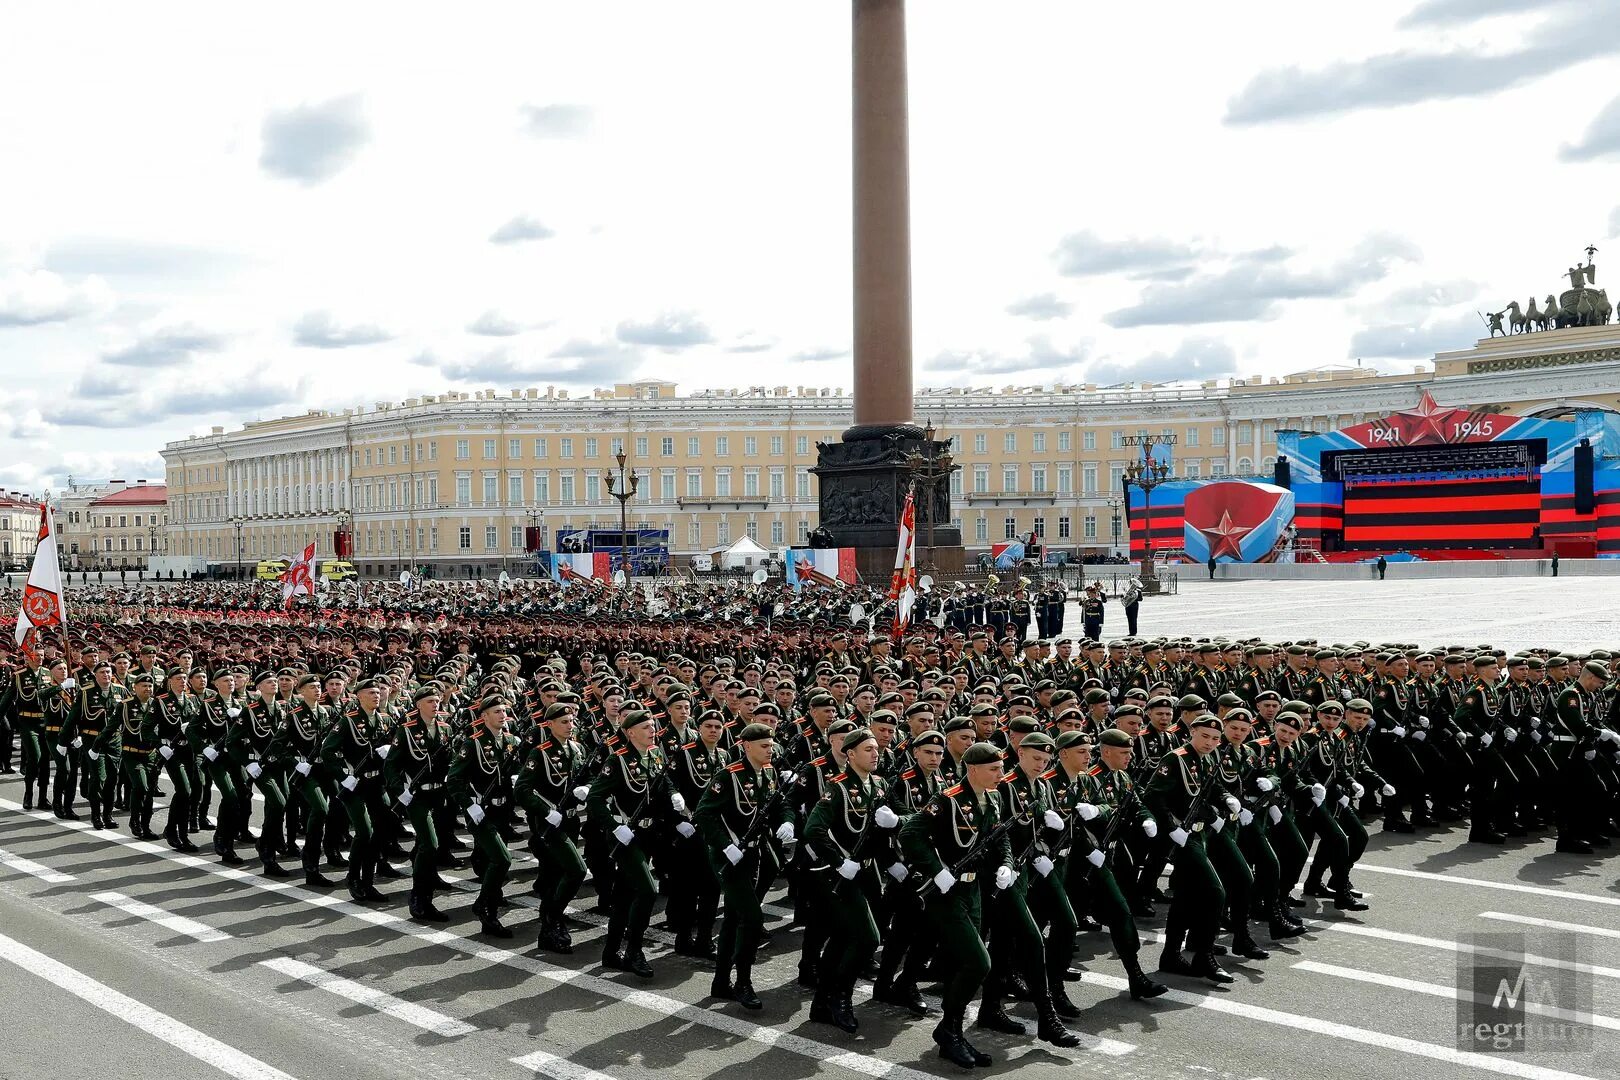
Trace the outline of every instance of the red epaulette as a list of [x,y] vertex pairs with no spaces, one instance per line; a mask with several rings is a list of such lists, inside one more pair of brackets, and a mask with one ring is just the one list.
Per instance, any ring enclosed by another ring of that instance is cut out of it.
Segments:
[[542,751],[548,750],[554,746],[554,740],[549,739],[539,745],[538,749]]
[[1057,774],[1057,770],[1054,767],[1040,774],[1040,779],[1047,780],[1055,779]]
[[629,747],[620,747],[614,750],[614,754],[617,756],[622,756],[628,754],[629,751]]
[[824,755],[811,760],[811,765],[819,767],[825,765],[827,762],[827,757]]
[[901,774],[901,779],[910,780],[917,778],[917,772],[915,768],[907,770]]
[[1173,755],[1182,756],[1186,754],[1188,747],[1183,746],[1172,751]]
[[1255,741],[1254,745],[1261,746],[1266,746],[1271,744],[1272,740],[1271,736],[1265,736]]
[[732,763],[726,767],[726,771],[734,773],[742,771],[745,767],[746,763],[740,760]]
[[407,728],[417,727],[418,723],[418,718],[413,717],[413,718],[406,720],[403,726]]
[[945,796],[953,798],[958,795],[963,791],[963,784],[956,784],[942,792]]
[[474,727],[471,736],[472,739],[480,739],[486,730],[481,724]]
[[1089,769],[1087,775],[1092,776],[1097,776],[1101,774],[1103,767],[1099,765],[1098,766],[1094,766]]
[[683,744],[679,748],[683,750],[688,750],[696,748],[698,743],[695,739],[694,741]]
[[829,783],[837,783],[841,782],[847,778],[848,774],[842,772],[829,779]]
[[1004,774],[998,782],[998,783],[1003,784],[1010,783],[1018,779],[1019,773],[1015,771]]
[[1336,738],[1343,739],[1347,737],[1347,730],[1342,727],[1337,729],[1334,734]]

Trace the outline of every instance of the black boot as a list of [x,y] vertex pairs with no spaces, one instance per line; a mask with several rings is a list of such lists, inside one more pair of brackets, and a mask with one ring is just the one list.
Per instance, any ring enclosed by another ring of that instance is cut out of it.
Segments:
[[975,1067],[988,1067],[993,1063],[990,1055],[981,1051],[966,1037],[963,1026],[963,1018],[959,1015],[954,1024],[955,1033],[973,1060]]
[[1037,1037],[1056,1046],[1070,1048],[1079,1045],[1080,1039],[1063,1024],[1051,998],[1045,995],[1040,995],[1035,1003],[1037,1008],[1038,1022]]
[[1302,924],[1297,925],[1286,920],[1280,911],[1274,910],[1269,913],[1268,924],[1268,931],[1274,941],[1282,941],[1305,934],[1305,930]]
[[625,966],[624,960],[621,950],[621,938],[610,933],[603,941],[602,966],[610,970],[624,970]]
[[262,845],[259,852],[262,865],[262,871],[265,876],[278,879],[287,878],[291,876],[290,872],[280,865],[276,858],[273,850]]
[[570,954],[574,951],[568,936],[559,919],[549,916],[542,916],[537,945],[543,950],[564,954]]
[[492,904],[487,906],[475,904],[473,909],[480,921],[480,933],[486,936],[505,939],[513,937],[513,932],[500,922],[497,912],[497,905]]
[[873,995],[876,1000],[907,1009],[916,1018],[927,1016],[928,1008],[915,983],[902,979],[898,980],[879,981]]
[[740,967],[732,987],[732,997],[744,1008],[751,1011],[760,1011],[763,1007],[763,1003],[752,986],[751,977],[751,968],[744,968]]
[[[963,1068],[970,1069],[978,1065],[979,1061],[968,1047],[961,1033],[961,1020],[944,1019],[937,1025],[932,1034],[933,1039],[940,1049],[941,1057]],[[987,1055],[984,1059],[986,1065],[990,1063]]]
[[818,986],[811,1003],[809,1013],[809,1019],[813,1022],[837,1025],[832,1003],[832,991],[824,986]]
[[337,882],[327,877],[318,870],[311,869],[304,872],[304,882],[306,887],[313,888],[328,889],[336,886]]
[[1023,1025],[1006,1013],[1003,1004],[1002,980],[992,975],[986,982],[976,1023],[978,1027],[1007,1034],[1027,1036],[1027,1030]]
[[1150,999],[1166,993],[1169,987],[1146,976],[1141,967],[1138,959],[1135,955],[1121,958],[1128,976],[1130,997],[1134,1000]]
[[1217,984],[1229,984],[1235,981],[1235,977],[1223,969],[1217,962],[1211,952],[1203,951],[1194,954],[1190,966],[1190,974],[1205,978]]
[[1047,984],[1049,998],[1052,1006],[1058,1015],[1067,1018],[1075,1018],[1081,1016],[1081,1010],[1068,998],[1063,980],[1060,973],[1049,974]]
[[1259,961],[1269,959],[1271,953],[1259,947],[1250,934],[1246,922],[1234,934],[1233,943],[1231,950],[1233,954],[1247,959]]
[[1363,911],[1368,909],[1368,904],[1356,898],[1352,890],[1344,889],[1335,895],[1333,905],[1336,909],[1350,911]]
[[637,944],[626,948],[624,955],[624,967],[639,978],[648,979],[654,977],[654,971],[646,959],[641,945]]

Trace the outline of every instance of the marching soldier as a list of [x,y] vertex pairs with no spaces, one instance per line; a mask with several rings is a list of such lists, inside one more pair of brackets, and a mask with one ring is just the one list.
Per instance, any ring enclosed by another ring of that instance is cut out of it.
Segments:
[[131,676],[131,695],[122,702],[118,736],[121,747],[122,771],[129,793],[130,831],[133,836],[145,840],[157,838],[150,828],[153,805],[152,786],[156,771],[154,756],[158,738],[158,721],[152,695],[154,679],[149,673]]
[[555,700],[542,714],[543,727],[537,732],[538,742],[528,753],[514,789],[514,799],[525,809],[530,825],[530,848],[541,868],[535,884],[541,900],[538,944],[541,949],[571,955],[573,948],[564,912],[585,879],[586,869],[578,847],[579,824],[589,795],[587,753],[574,737],[578,708],[573,704]]
[[438,714],[442,697],[437,683],[428,682],[412,694],[412,709],[395,729],[393,746],[385,765],[385,779],[393,800],[407,812],[415,835],[408,909],[411,917],[428,922],[448,922],[448,917],[432,902],[438,878],[438,858],[441,848],[437,828],[439,811],[443,805],[451,760],[453,735],[449,724]]
[[305,885],[312,888],[331,888],[337,884],[319,870],[323,847],[331,842],[328,838],[330,803],[333,793],[327,790],[329,779],[320,762],[322,746],[329,723],[329,707],[320,702],[321,680],[317,675],[305,674],[295,681],[292,700],[283,708],[283,724],[272,752],[279,761],[291,761],[291,772],[287,777],[289,802],[301,804],[304,812],[304,845],[301,852]]
[[385,899],[373,884],[378,862],[382,859],[375,828],[384,810],[385,789],[381,775],[392,744],[382,741],[382,723],[377,714],[381,696],[374,679],[366,678],[354,685],[355,699],[326,733],[321,750],[321,761],[327,773],[338,783],[341,801],[353,836],[346,883],[351,897],[360,903]]
[[521,745],[518,739],[505,731],[507,703],[499,694],[488,694],[477,703],[477,718],[470,732],[460,742],[447,780],[450,801],[465,815],[470,824],[474,843],[473,868],[481,886],[472,910],[480,921],[480,933],[497,938],[510,938],[513,932],[502,925],[498,918],[502,890],[513,860],[499,827],[502,814],[513,794],[513,781],[521,766]]
[[[1211,713],[1202,713],[1188,722],[1188,743],[1171,752],[1158,767],[1143,798],[1158,824],[1174,846],[1171,884],[1174,896],[1167,917],[1164,950],[1159,969],[1167,973],[1203,977],[1219,985],[1235,981],[1214,959],[1214,941],[1226,899],[1222,882],[1209,860],[1206,847],[1208,828],[1227,807],[1214,801],[1219,794],[1218,761],[1213,754],[1222,740],[1222,723]],[[1189,963],[1181,953],[1184,946],[1193,952]]]
[[606,837],[617,845],[613,853],[615,873],[612,910],[603,947],[603,966],[613,970],[627,970],[644,979],[654,974],[643,952],[643,942],[656,892],[649,861],[658,835],[657,827],[669,808],[678,814],[686,810],[684,799],[678,792],[670,793],[664,755],[657,747],[651,716],[639,707],[624,710],[618,728],[619,742],[590,787],[587,811]]

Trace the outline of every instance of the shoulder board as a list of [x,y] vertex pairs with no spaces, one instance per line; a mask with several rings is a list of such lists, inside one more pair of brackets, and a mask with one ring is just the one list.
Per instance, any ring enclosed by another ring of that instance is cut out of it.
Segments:
[[1040,774],[1040,779],[1048,780],[1055,779],[1057,774],[1057,770],[1054,767]]
[[1015,771],[1005,774],[999,781],[999,783],[1004,784],[1016,782],[1021,774]]
[[739,760],[728,765],[726,771],[734,773],[741,772],[745,767],[745,761]]
[[487,729],[480,725],[474,728],[470,737],[475,740],[481,738]]
[[901,778],[907,780],[915,779],[918,775],[916,769],[912,768],[905,771],[901,774]]
[[942,792],[945,796],[953,798],[961,793],[964,789],[963,784],[956,784]]
[[1178,756],[1185,756],[1188,748],[1184,746],[1185,747],[1180,747],[1171,752]]
[[413,718],[406,720],[403,726],[407,728],[412,728],[418,726],[418,719],[414,717]]
[[1255,741],[1255,746],[1269,746],[1272,742],[1272,738],[1269,736],[1265,736]]
[[620,746],[613,751],[616,756],[623,756],[628,754],[629,747]]
[[815,766],[824,766],[827,762],[827,757],[824,755],[816,758],[811,761],[811,764]]
[[1334,732],[1334,737],[1338,739],[1342,740],[1348,737],[1347,729],[1341,727]]
[[680,749],[687,750],[695,749],[698,745],[697,741],[696,740],[681,744]]
[[543,751],[551,749],[555,744],[554,740],[548,739],[539,745],[538,749]]
[[840,773],[830,779],[829,783],[840,783],[846,780],[848,777],[848,773]]
[[1088,775],[1093,776],[1097,776],[1101,774],[1104,768],[1101,765],[1091,767],[1088,771]]

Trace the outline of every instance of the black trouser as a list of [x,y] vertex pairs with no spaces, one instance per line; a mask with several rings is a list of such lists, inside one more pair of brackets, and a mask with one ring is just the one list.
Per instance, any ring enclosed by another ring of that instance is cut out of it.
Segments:
[[893,982],[897,978],[903,983],[916,984],[922,977],[927,963],[935,951],[932,931],[926,919],[923,904],[913,887],[913,877],[909,876],[904,882],[890,884],[886,890],[883,907],[885,930],[879,979]]
[[764,923],[757,887],[760,873],[761,848],[755,847],[747,850],[739,863],[733,866],[720,851],[709,851],[710,864],[718,880],[725,901],[718,946],[717,969],[722,974],[734,968],[739,982],[749,981]]
[[669,892],[666,913],[669,929],[678,934],[695,936],[705,942],[711,936],[719,899],[720,885],[706,857],[701,837],[695,834],[691,837],[676,837],[671,847]]
[[166,824],[164,835],[166,839],[177,840],[189,834],[191,822],[190,818],[193,795],[191,776],[195,774],[195,763],[191,750],[183,744],[178,748],[170,746],[171,756],[165,760],[159,752],[158,757],[173,789],[168,807]]
[[1409,805],[1416,811],[1425,812],[1421,767],[1404,738],[1381,730],[1374,733],[1369,745],[1369,756],[1375,768],[1395,790],[1395,795],[1383,796],[1383,810],[1386,821],[1399,817]]

